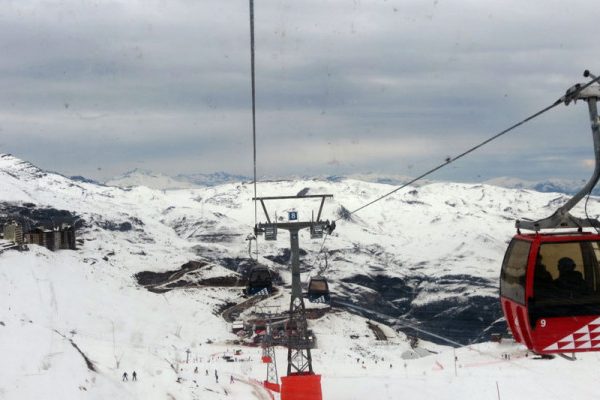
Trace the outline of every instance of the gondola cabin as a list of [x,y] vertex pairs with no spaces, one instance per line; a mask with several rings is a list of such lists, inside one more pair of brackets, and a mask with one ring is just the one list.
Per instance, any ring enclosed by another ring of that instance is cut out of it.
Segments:
[[[548,217],[536,221],[529,219],[516,221],[517,234],[510,243],[504,258],[500,278],[500,300],[505,317],[515,339],[535,352],[542,354],[600,351],[600,273],[599,269],[600,247],[600,222],[596,219],[575,217],[569,213],[581,200],[590,195],[600,178],[600,126],[597,103],[600,98],[600,87],[597,83],[600,79],[586,70],[583,76],[593,78],[589,82],[572,86],[556,103],[573,104],[578,100],[587,101],[594,145],[595,165],[593,174],[585,186]],[[520,229],[536,232],[522,235]],[[583,228],[594,228],[595,231],[583,232]]]
[[250,271],[248,275],[248,280],[246,288],[246,295],[250,295],[250,296],[258,294],[260,292],[265,293],[271,293],[273,289],[272,280],[272,276],[268,268],[263,266],[254,266]]
[[331,300],[330,295],[328,283],[326,278],[320,276],[316,276],[310,278],[307,291],[307,298],[310,302],[314,302],[323,303],[329,304]]
[[504,257],[500,279],[500,293],[501,305],[508,325],[516,341],[520,342],[536,353],[542,354],[600,351],[600,234],[576,232],[570,233],[562,233],[545,233],[517,234],[512,240]]

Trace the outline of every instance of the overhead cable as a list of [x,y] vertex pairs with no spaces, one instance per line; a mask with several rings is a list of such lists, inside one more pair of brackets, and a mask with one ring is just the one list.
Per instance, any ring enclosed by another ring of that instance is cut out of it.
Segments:
[[[415,178],[389,192],[365,204],[350,212],[348,215],[351,215],[385,198],[410,185],[426,177],[431,174],[456,161],[506,134],[520,126],[538,117],[557,106],[563,103],[568,104],[580,92],[594,83],[600,81],[600,75],[584,85],[578,86],[576,90],[560,98],[550,105],[524,119],[463,152],[457,156],[452,158],[450,157],[446,159],[444,163],[440,164]],[[343,218],[340,217],[334,221],[338,221]]]
[[[254,37],[254,4],[253,0],[249,0],[250,18],[250,39],[251,61],[251,89],[252,111],[252,128],[253,150],[253,175],[254,197],[256,200],[257,196],[257,162],[256,139],[256,118],[255,95],[255,60]],[[254,201],[254,226],[257,225],[258,206],[256,201]],[[256,251],[258,257],[258,240],[256,237]]]

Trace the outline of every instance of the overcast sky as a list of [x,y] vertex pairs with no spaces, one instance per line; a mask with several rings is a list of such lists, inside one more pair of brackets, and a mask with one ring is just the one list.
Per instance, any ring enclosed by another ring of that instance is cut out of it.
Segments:
[[[414,176],[552,103],[571,85],[581,81],[584,68],[600,74],[597,1],[304,0],[255,0],[258,163],[258,176],[343,174],[373,172]],[[249,25],[248,0],[132,1],[3,1],[0,18],[0,152],[11,153],[52,171],[104,179],[137,167],[169,174],[222,171],[252,175]],[[472,181],[508,176],[537,180],[552,177],[587,179],[592,170],[592,143],[585,103],[558,108],[439,173],[433,178]]]

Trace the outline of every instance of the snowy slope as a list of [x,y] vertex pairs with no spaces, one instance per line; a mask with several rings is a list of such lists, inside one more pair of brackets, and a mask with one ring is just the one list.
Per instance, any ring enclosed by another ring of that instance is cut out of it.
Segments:
[[[135,186],[144,186],[155,189],[164,190],[205,187],[253,180],[249,177],[221,172],[206,174],[199,173],[193,174],[179,174],[173,177],[148,170],[137,168],[103,182],[107,185],[127,188]],[[579,191],[585,184],[586,180],[575,180],[556,178],[552,178],[540,181],[533,181],[510,177],[497,177],[483,182],[488,185],[512,189],[522,189],[547,193],[558,193],[573,194]],[[270,179],[270,181],[290,180],[297,181],[309,181],[315,179],[332,182],[340,182],[347,179],[373,183],[378,183],[399,186],[413,179],[409,176],[368,172],[370,173],[357,173],[346,175],[331,175],[314,178],[305,176],[294,176],[283,179]],[[436,182],[425,179],[414,183],[415,188]],[[77,181],[95,183],[94,181],[80,176],[70,177]],[[598,195],[598,188],[593,193]]]
[[[28,252],[5,252],[0,255],[0,355],[0,398],[15,399],[61,398],[226,399],[269,398],[249,379],[263,379],[265,371],[257,349],[244,348],[239,363],[227,363],[219,356],[236,348],[231,341],[236,338],[218,313],[226,304],[240,301],[240,288],[200,288],[175,290],[156,295],[139,286],[133,277],[136,272],[173,270],[190,260],[205,259],[232,268],[247,255],[246,237],[254,223],[252,184],[234,183],[208,188],[162,191],[141,187],[123,189],[78,182],[42,170],[13,156],[0,155],[0,200],[13,204],[33,203],[37,206],[69,210],[85,221],[78,235],[84,241],[78,250],[52,253],[33,245]],[[499,264],[517,216],[540,217],[549,214],[563,195],[504,189],[486,185],[435,183],[401,192],[355,215],[349,221],[340,220],[333,236],[325,243],[329,267],[327,271],[335,297],[414,322],[427,329],[479,306],[482,298],[495,305]],[[402,356],[410,347],[401,332],[386,342],[376,341],[364,318],[338,310],[310,323],[318,338],[318,348],[314,352],[316,370],[323,375],[323,389],[327,399],[361,399],[368,395],[391,399],[409,395],[414,398],[496,398],[496,380],[504,398],[518,398],[527,382],[541,382],[527,391],[528,398],[594,398],[588,384],[595,378],[590,367],[598,360],[596,355],[582,356],[580,362],[530,360],[519,346],[483,344],[458,350],[459,363],[455,377],[452,351],[429,343],[424,346],[440,354],[416,360],[404,360]],[[310,180],[299,182],[274,182],[259,184],[259,195],[294,194],[308,188],[308,193],[331,193],[335,195],[324,211],[324,218],[335,218],[341,206],[351,210],[391,189],[388,185],[348,180],[329,182]],[[287,237],[283,232],[277,242],[259,242],[260,260],[279,271],[285,283],[291,281],[286,260]],[[309,199],[305,205],[289,202],[267,204],[272,216],[282,217],[293,207],[306,219],[317,205]],[[309,270],[322,243],[302,234],[304,268]],[[121,383],[120,376],[125,371],[137,370],[139,383]],[[278,349],[279,373],[285,371],[285,349]],[[595,199],[590,200],[588,211],[595,216],[600,209]],[[571,370],[573,378],[565,382],[560,370]],[[510,362],[500,357],[505,351],[514,354]],[[284,296],[272,303],[286,308]],[[230,385],[228,375],[233,374],[240,380]],[[92,364],[95,371],[89,370],[82,353]],[[218,384],[213,377],[216,368],[221,376]],[[444,325],[435,331],[445,336]],[[474,318],[487,312],[481,307]],[[488,325],[479,320],[479,331]],[[190,349],[190,363],[184,362]]]
[[[537,218],[550,214],[556,205],[565,199],[562,195],[505,189],[487,185],[443,183],[431,183],[418,188],[408,188],[353,216],[350,221],[338,220],[338,228],[325,244],[324,251],[328,256],[327,276],[331,279],[333,290],[346,300],[393,316],[424,323],[425,327],[464,343],[474,339],[501,315],[496,301],[498,269],[507,242],[514,232],[513,220],[523,217]],[[239,260],[247,258],[247,234],[251,233],[253,224],[252,184],[234,183],[200,189],[157,191],[142,187],[122,189],[72,181],[59,175],[48,174],[27,163],[11,157],[3,157],[0,161],[0,174],[4,174],[6,182],[0,189],[0,194],[8,201],[32,202],[76,212],[81,215],[91,230],[126,223],[132,227],[128,244],[130,254],[152,254],[161,246],[176,254],[177,266],[194,257],[203,257],[235,269]],[[390,190],[392,186],[345,179],[338,182],[316,180],[267,182],[259,184],[259,195],[294,194],[301,192],[336,194],[326,205],[323,218],[337,218],[340,208],[352,210]],[[260,261],[276,269],[289,283],[287,241],[283,232],[278,242],[260,243]],[[295,208],[307,220],[318,206],[318,200],[308,200],[302,203],[284,202],[267,204],[272,217],[283,217],[289,209]],[[315,257],[322,242],[310,240],[306,231],[301,233],[301,246],[308,254],[303,258],[304,269],[313,273],[323,265],[324,253],[318,261]],[[151,264],[146,269],[173,269],[173,265],[154,265],[157,260],[147,255],[138,257]],[[598,207],[593,199],[588,205],[591,215]],[[114,247],[121,247],[123,242],[116,239]],[[114,236],[116,232],[99,232]],[[102,249],[105,254],[115,249]]]
[[126,172],[121,175],[112,178],[104,182],[106,185],[127,188],[137,186],[143,186],[154,189],[165,190],[195,188],[220,185],[225,183],[238,182],[249,180],[249,178],[239,175],[235,175],[224,172],[217,172],[209,174],[195,173],[197,174],[179,174],[173,177],[148,170],[136,168],[136,169]]
[[198,187],[196,184],[183,180],[176,179],[163,174],[137,168],[105,181],[105,185],[126,188],[136,186],[144,186],[149,188],[161,190],[180,189]]
[[[346,300],[388,315],[422,323],[424,327],[463,343],[471,342],[500,317],[500,311],[496,300],[498,269],[507,243],[514,232],[514,220],[521,217],[539,218],[550,214],[566,197],[562,195],[507,189],[486,185],[445,183],[432,183],[416,188],[408,188],[352,216],[351,220],[339,220],[337,230],[326,242],[319,260],[315,258],[322,241],[309,239],[307,231],[301,234],[301,247],[307,252],[302,261],[304,269],[314,274],[324,264],[324,254],[328,255],[328,268],[325,274],[331,279],[333,291]],[[235,269],[239,261],[247,258],[246,236],[251,233],[254,221],[252,184],[234,183],[198,189],[159,191],[143,187],[123,189],[72,181],[59,175],[49,174],[13,157],[5,156],[0,159],[0,177],[4,180],[0,193],[6,201],[29,202],[72,211],[81,216],[89,230],[101,236],[109,236],[114,244],[96,245],[96,240],[85,246],[101,253],[99,259],[112,252],[111,260],[121,265],[131,264],[131,273],[138,272],[140,262],[148,269],[172,269],[195,257],[202,257]],[[332,193],[336,196],[325,205],[324,218],[335,219],[342,207],[352,210],[390,190],[392,186],[346,179],[336,182],[316,180],[267,182],[259,184],[259,195]],[[287,239],[284,231],[277,242],[260,243],[260,261],[279,271],[285,281],[289,282]],[[301,202],[274,202],[267,204],[272,218],[285,216],[288,209],[296,209],[302,218],[309,219],[318,206],[318,199]],[[176,254],[168,266],[149,254]],[[106,227],[124,225],[132,228],[126,233],[106,231]],[[119,259],[123,245],[124,235],[128,253],[134,257]],[[591,215],[598,209],[596,200],[587,204]]]
[[221,172],[207,173],[177,174],[174,179],[189,182],[198,186],[215,186],[227,183],[247,181],[252,180],[249,177],[240,175],[231,174],[226,172],[220,171]]
[[[518,189],[525,189],[548,193],[551,192],[558,193],[575,194],[584,187],[588,180],[577,180],[561,179],[557,178],[540,181],[530,181],[507,177],[499,177],[486,181],[487,184],[509,188]],[[600,190],[596,189],[592,191],[594,195],[598,195],[599,191]]]

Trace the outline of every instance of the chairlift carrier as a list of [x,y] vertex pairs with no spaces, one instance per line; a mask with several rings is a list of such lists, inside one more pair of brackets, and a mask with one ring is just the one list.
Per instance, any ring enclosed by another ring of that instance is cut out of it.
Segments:
[[[578,84],[570,88],[560,100],[567,105],[578,100],[587,101],[590,116],[596,164],[594,172],[587,184],[564,205],[549,217],[538,221],[524,220],[516,221],[517,233],[510,243],[504,257],[500,279],[500,301],[507,323],[515,339],[536,353],[543,354],[594,351],[600,351],[600,230],[600,222],[595,219],[573,217],[569,212],[581,199],[590,194],[600,177],[600,122],[596,105],[600,97],[600,86],[595,84],[583,88]],[[586,232],[583,228],[596,228],[595,232]],[[598,79],[586,71],[583,76]],[[523,229],[534,233],[521,233]]]
[[260,292],[265,289],[270,293],[272,292],[273,288],[272,279],[272,275],[270,271],[266,266],[262,265],[257,265],[252,267],[248,275],[248,281],[246,289],[246,295],[254,295]]
[[307,297],[310,302],[317,302],[330,303],[330,294],[328,282],[326,278],[322,276],[312,276],[309,280],[307,291]]

